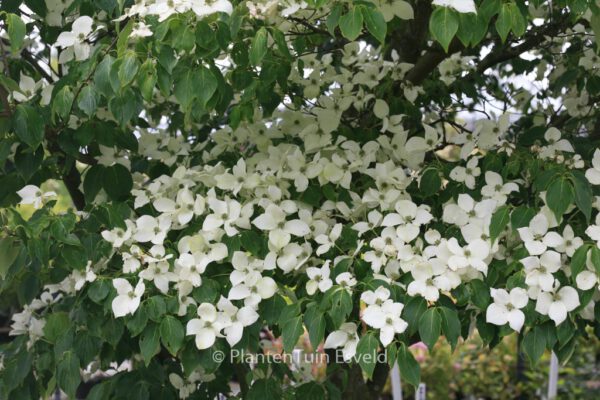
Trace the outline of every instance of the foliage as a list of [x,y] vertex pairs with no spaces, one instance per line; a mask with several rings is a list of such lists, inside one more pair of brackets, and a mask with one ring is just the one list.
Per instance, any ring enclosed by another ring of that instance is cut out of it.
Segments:
[[[41,398],[59,388],[71,397],[100,371],[106,375],[91,391],[89,398],[213,398],[218,394],[248,398],[378,398],[392,364],[397,361],[407,382],[417,385],[421,371],[408,346],[421,341],[432,349],[443,335],[453,347],[476,329],[484,345],[494,348],[516,332],[522,350],[533,366],[552,349],[565,364],[588,328],[600,332],[600,311],[595,309],[600,272],[600,160],[598,50],[594,34],[599,30],[600,8],[590,1],[454,0],[333,1],[123,0],[10,0],[1,2],[0,155],[0,293],[16,301],[9,342],[2,347],[0,398]],[[285,364],[231,357],[234,351],[261,355],[277,337],[285,354],[292,352],[307,329],[311,348],[330,357],[324,377],[310,380]],[[63,181],[74,207],[65,211],[56,205],[56,194],[45,182]]]

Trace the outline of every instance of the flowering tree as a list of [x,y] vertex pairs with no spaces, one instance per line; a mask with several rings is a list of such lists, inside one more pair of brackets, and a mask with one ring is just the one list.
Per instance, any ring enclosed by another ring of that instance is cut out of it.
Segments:
[[[565,363],[588,326],[600,333],[600,313],[595,311],[600,273],[600,116],[596,104],[600,95],[599,59],[594,33],[600,31],[600,8],[588,0],[433,0],[240,1],[216,0],[6,0],[1,2],[0,151],[0,292],[19,303],[11,324],[12,341],[2,346],[0,398],[37,399],[60,388],[70,396],[98,370],[106,371],[88,398],[214,398],[217,394],[247,398],[378,398],[391,366],[398,361],[404,380],[417,385],[420,368],[406,347],[420,341],[431,347],[442,334],[453,345],[476,329],[485,343],[494,347],[505,335],[518,334],[523,351],[533,363],[550,349]],[[328,356],[326,374],[316,379],[291,365],[249,361],[232,353],[267,354],[277,337],[289,354],[306,330],[312,349]],[[47,180],[63,181],[74,205],[68,212],[56,212],[56,193],[43,189]]]

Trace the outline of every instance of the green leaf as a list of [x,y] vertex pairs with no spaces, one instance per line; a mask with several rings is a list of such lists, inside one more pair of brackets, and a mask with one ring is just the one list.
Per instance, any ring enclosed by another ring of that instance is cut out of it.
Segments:
[[326,325],[325,316],[324,312],[319,309],[317,305],[313,302],[313,307],[307,308],[304,316],[304,320],[307,330],[309,334],[309,338],[313,349],[317,349],[324,337],[325,329]]
[[118,76],[121,86],[124,87],[128,85],[132,82],[136,75],[140,67],[140,63],[137,58],[136,54],[132,51],[125,52],[125,54],[119,66],[118,72]]
[[536,213],[534,209],[527,206],[519,206],[512,212],[511,217],[511,228],[514,230],[518,229],[518,228],[527,226]]
[[360,34],[362,30],[363,22],[363,15],[361,12],[361,7],[356,7],[351,8],[347,13],[339,18],[339,27],[343,36],[350,41],[354,41]]
[[419,188],[420,194],[423,198],[427,198],[437,194],[441,187],[442,183],[439,170],[435,168],[427,168],[422,175],[419,184]]
[[33,148],[37,148],[42,141],[44,136],[44,122],[39,112],[39,111],[28,105],[21,104],[16,107],[13,119],[13,125],[15,133],[21,141]]
[[120,164],[116,164],[112,166],[104,168],[103,183],[103,188],[112,200],[122,200],[128,196],[133,186],[132,176],[127,168]]
[[138,86],[143,97],[146,101],[152,100],[153,96],[154,88],[157,82],[157,76],[156,67],[152,59],[148,59],[140,68],[137,79]]
[[86,85],[79,94],[78,99],[78,106],[86,115],[91,116],[95,113],[97,106],[97,93],[93,85]]
[[408,332],[412,334],[417,330],[419,323],[420,319],[427,309],[427,304],[424,298],[416,296],[411,298],[407,301],[403,311],[403,318],[408,324]]
[[11,51],[16,54],[21,48],[23,44],[26,33],[26,26],[22,19],[16,14],[9,13],[6,17],[8,28],[8,34],[10,41]]
[[148,366],[152,358],[159,352],[160,348],[160,336],[159,329],[158,325],[152,324],[147,326],[140,337],[139,343],[141,354],[146,366]]
[[189,69],[183,73],[179,79],[175,82],[174,94],[177,99],[184,109],[187,109],[195,98],[198,98],[204,106],[215,92],[218,86],[218,84],[214,76],[210,70],[204,67],[195,70]]
[[296,399],[300,400],[323,400],[327,399],[325,388],[320,384],[316,382],[308,382],[299,386],[296,390]]
[[525,33],[527,26],[527,21],[521,12],[517,4],[513,3],[509,3],[510,9],[511,28],[513,33],[517,36],[521,36]]
[[384,43],[387,31],[387,24],[382,13],[377,9],[373,7],[360,6],[364,21],[368,31],[381,43]]
[[563,215],[573,201],[574,194],[573,192],[573,188],[569,180],[561,177],[553,181],[548,188],[546,194],[546,202],[548,206],[554,213],[558,221],[561,221]]
[[490,303],[491,298],[489,288],[483,281],[476,279],[470,282],[471,292],[471,297],[472,301],[476,306],[482,310],[485,310]]
[[110,73],[115,60],[112,56],[106,55],[103,59],[98,65],[94,74],[94,81],[96,88],[103,96],[108,98],[110,96],[114,93],[111,81]]
[[600,250],[597,246],[592,246],[591,249],[590,257],[592,264],[593,265],[595,269],[597,274],[600,274]]
[[73,351],[69,350],[63,354],[62,359],[58,362],[56,378],[58,385],[70,398],[75,398],[76,391],[81,381],[80,368],[80,362],[78,357]]
[[283,342],[284,350],[289,353],[291,352],[297,343],[299,338],[304,331],[301,316],[297,316],[288,320],[283,324],[282,331]]
[[69,315],[65,312],[55,312],[46,317],[46,323],[43,329],[45,339],[51,343],[55,343],[60,337],[62,337],[71,326],[71,321]]
[[270,378],[265,379],[259,379],[254,382],[250,388],[246,396],[246,400],[257,400],[276,399],[280,399],[284,397],[282,397],[281,386],[278,382]]
[[584,215],[588,223],[590,222],[592,210],[592,206],[594,198],[591,186],[585,176],[581,171],[574,170],[571,172],[572,176],[571,180],[573,183],[575,191],[575,203],[580,210]]
[[174,357],[182,346],[185,334],[184,328],[182,324],[179,320],[172,316],[168,316],[163,319],[160,325],[160,331],[161,341],[163,344]]
[[251,43],[249,51],[249,58],[250,62],[253,66],[257,66],[261,64],[262,60],[267,52],[267,46],[268,32],[265,27],[261,27],[256,33]]
[[17,247],[17,241],[10,237],[0,237],[0,278],[5,279],[9,269],[12,265],[16,259],[19,253],[19,247]]
[[129,19],[127,25],[123,28],[119,34],[117,41],[117,54],[119,58],[124,54],[127,49],[130,36],[134,26],[135,21],[133,19]]
[[512,27],[512,8],[510,3],[504,3],[501,8],[497,19],[495,25],[497,31],[503,42],[505,42],[508,35]]
[[335,30],[339,23],[339,20],[343,9],[341,3],[335,3],[330,12],[326,20],[326,25],[327,29],[331,36],[335,37]]
[[356,358],[358,359],[358,363],[363,371],[369,379],[371,378],[376,365],[378,361],[377,358],[377,353],[379,345],[379,341],[373,332],[368,332],[360,338],[356,350]]
[[442,319],[439,311],[435,308],[430,308],[422,315],[419,321],[419,326],[418,328],[421,339],[428,347],[431,350],[437,341],[440,335],[441,331],[441,325]]
[[92,202],[96,197],[99,192],[103,186],[103,178],[105,171],[105,166],[98,164],[90,167],[85,174],[84,178],[83,187],[84,192],[85,196],[87,202]]
[[448,7],[437,7],[431,15],[429,23],[429,28],[432,35],[442,46],[446,52],[448,52],[449,46],[453,38],[458,31],[459,25],[459,19],[455,11]]
[[461,331],[461,326],[458,314],[455,310],[445,307],[438,307],[442,317],[442,330],[448,342],[453,350],[456,348]]
[[584,244],[575,251],[571,259],[570,268],[571,266],[571,273],[574,280],[580,272],[584,270],[587,259],[587,254],[591,246],[587,244]]
[[510,220],[510,207],[506,205],[499,208],[492,216],[489,229],[491,242],[495,241],[503,231],[508,224]]
[[72,105],[74,100],[74,94],[69,86],[65,86],[57,93],[52,102],[52,111],[53,115],[58,115],[60,118],[65,119],[67,118],[71,110]]
[[419,365],[410,351],[403,342],[398,349],[397,355],[397,359],[401,375],[403,380],[404,380],[416,388],[420,382],[420,367]]
[[546,336],[539,326],[532,329],[528,332],[524,336],[522,343],[523,350],[528,357],[531,362],[535,365],[539,360],[543,354],[546,348]]

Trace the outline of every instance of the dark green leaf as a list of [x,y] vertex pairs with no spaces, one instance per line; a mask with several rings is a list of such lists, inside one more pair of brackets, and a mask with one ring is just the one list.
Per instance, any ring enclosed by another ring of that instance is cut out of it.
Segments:
[[377,353],[379,345],[379,342],[374,333],[370,332],[362,336],[359,341],[356,350],[356,357],[361,368],[370,380],[377,363]]
[[161,340],[163,344],[171,354],[175,356],[183,344],[183,340],[185,335],[184,328],[182,324],[179,320],[172,316],[168,316],[163,319],[160,325],[160,330]]
[[441,325],[442,319],[439,311],[435,308],[430,308],[422,315],[419,321],[419,334],[423,342],[427,345],[429,349],[432,349],[434,345],[437,341],[440,335],[441,331]]
[[28,145],[32,148],[37,148],[41,142],[44,136],[44,122],[38,110],[24,104],[20,104],[16,108],[14,115],[13,123],[15,132],[19,139]]
[[116,164],[105,168],[103,178],[103,187],[106,193],[114,200],[122,200],[129,195],[133,185],[131,174],[127,168],[120,164]]

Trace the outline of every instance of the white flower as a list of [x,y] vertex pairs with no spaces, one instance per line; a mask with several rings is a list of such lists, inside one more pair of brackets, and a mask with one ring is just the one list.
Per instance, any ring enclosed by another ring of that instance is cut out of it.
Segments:
[[411,201],[407,200],[399,200],[396,204],[395,208],[398,213],[392,213],[385,216],[381,224],[384,227],[401,225],[397,229],[397,236],[406,243],[410,242],[416,238],[420,231],[420,226],[426,224],[432,220],[433,218],[429,211],[429,207],[425,205],[418,206]]
[[380,340],[384,347],[392,342],[395,335],[402,333],[407,329],[408,325],[400,316],[404,306],[402,303],[396,303],[389,299],[384,302],[381,306],[370,306],[365,309],[362,318],[366,324],[376,329],[380,329]]
[[229,237],[238,233],[238,229],[233,226],[239,224],[239,220],[243,215],[241,204],[234,200],[222,201],[210,196],[207,201],[210,209],[214,212],[211,214],[207,215],[203,223],[202,230],[208,232],[213,231],[222,226]]
[[231,14],[233,10],[232,4],[226,0],[191,0],[191,7],[194,12],[197,16],[202,17],[218,12],[223,12],[229,14]]
[[343,272],[337,276],[335,280],[338,285],[339,285],[343,288],[350,290],[350,288],[356,285],[357,281],[355,277],[349,272]]
[[226,339],[230,346],[233,346],[241,340],[243,333],[243,328],[251,325],[258,320],[259,316],[254,308],[246,306],[239,308],[234,305],[227,299],[222,296],[221,297],[217,305],[218,309],[222,311],[228,320],[224,329],[224,332]]
[[585,174],[586,177],[589,182],[594,185],[600,185],[600,149],[596,149],[592,161],[592,168],[588,169]]
[[162,244],[171,226],[171,220],[168,215],[162,215],[157,218],[147,215],[143,215],[136,220],[136,231],[133,236],[134,240],[144,243],[145,242],[151,242],[154,244]]
[[485,260],[489,256],[490,250],[489,243],[480,239],[476,239],[463,248],[458,243],[455,237],[448,240],[447,245],[452,254],[448,261],[448,264],[451,269],[455,271],[462,268],[471,267],[487,275],[487,264]]
[[546,251],[547,247],[551,247],[555,248],[564,244],[563,238],[557,232],[548,232],[549,222],[545,215],[540,213],[535,216],[530,222],[528,227],[523,227],[518,229],[519,234],[530,255],[540,255]]
[[361,294],[361,300],[368,306],[372,305],[376,305],[378,306],[382,305],[385,301],[389,299],[390,295],[390,290],[382,286],[380,286],[374,291],[370,290],[366,291]]
[[280,248],[288,244],[291,238],[290,235],[299,236],[304,236],[310,233],[310,228],[307,223],[299,219],[297,219],[286,221],[286,213],[282,208],[274,204],[269,204],[264,213],[255,218],[252,222],[256,227],[264,231],[269,231],[269,242]]
[[92,32],[93,19],[88,16],[81,16],[74,21],[72,25],[72,30],[68,32],[63,32],[57,37],[56,46],[66,48],[72,48],[72,54],[71,49],[67,49],[66,56],[61,56],[61,62],[69,61],[74,53],[76,61],[81,61],[86,59],[89,57],[91,46],[85,42],[86,39]]
[[102,237],[107,241],[113,244],[113,247],[118,248],[120,247],[127,241],[132,237],[133,231],[136,227],[134,223],[129,220],[125,221],[127,229],[123,229],[119,227],[116,227],[111,230],[106,230],[101,232]]
[[460,13],[476,13],[475,4],[473,0],[435,0],[431,3],[434,5],[453,8]]
[[476,157],[472,157],[467,163],[465,167],[458,166],[451,170],[450,174],[450,178],[455,181],[464,183],[466,187],[470,189],[474,189],[476,184],[475,179],[477,177],[481,174],[481,170],[478,166],[478,160]]
[[401,0],[378,0],[377,3],[386,21],[387,22],[391,20],[396,16],[401,19],[405,20],[409,20],[414,18],[414,12],[411,5],[407,1]]
[[580,272],[576,277],[576,281],[577,287],[581,290],[588,290],[593,288],[593,287],[598,285],[600,281],[596,273],[589,270],[585,270]]
[[560,254],[554,251],[547,251],[539,258],[535,256],[527,257],[519,261],[524,265],[526,274],[526,283],[531,286],[539,286],[543,290],[547,291],[551,290],[554,279],[553,273],[559,271],[561,264]]
[[358,222],[352,226],[352,229],[357,231],[359,237],[369,230],[373,229],[377,227],[381,224],[383,217],[381,213],[380,214],[377,210],[373,210],[368,213],[367,217],[367,221],[362,221]]
[[243,283],[241,283],[232,287],[228,295],[228,300],[244,300],[246,306],[256,306],[264,299],[272,297],[277,292],[277,284],[271,277],[264,277],[257,271],[250,271],[245,277]]
[[486,313],[486,321],[493,324],[501,326],[507,323],[515,331],[519,332],[524,324],[525,316],[521,309],[525,307],[529,301],[529,297],[526,290],[518,287],[512,289],[509,294],[505,289],[491,289],[491,295],[495,301],[488,306]]
[[19,204],[25,205],[30,204],[37,209],[41,207],[45,199],[56,196],[55,192],[51,191],[43,193],[40,188],[34,185],[28,185],[16,192],[22,199]]
[[34,79],[26,75],[21,72],[19,85],[20,91],[13,91],[12,95],[15,101],[20,102],[24,102],[29,100],[34,97],[37,91],[42,85],[43,81],[41,80],[36,83]]
[[541,292],[538,296],[535,310],[543,315],[547,315],[558,325],[564,321],[567,317],[567,313],[577,308],[580,304],[577,292],[573,287],[565,286],[556,291],[556,285],[552,292]]
[[559,130],[555,127],[551,127],[545,132],[544,137],[548,143],[548,145],[542,148],[540,153],[540,157],[545,158],[554,157],[562,152],[574,152],[572,145],[565,139],[561,139],[561,134]]
[[306,273],[310,280],[306,284],[306,290],[309,295],[313,295],[318,289],[322,292],[326,292],[330,288],[332,287],[332,281],[329,277],[330,273],[329,261],[326,261],[321,268],[313,267],[307,268]]
[[576,237],[572,228],[570,225],[566,225],[563,231],[562,235],[563,239],[563,243],[555,248],[558,252],[565,253],[570,257],[572,257],[576,250],[584,244],[583,240],[579,237]]
[[331,332],[326,339],[324,344],[324,348],[329,349],[343,347],[342,352],[344,360],[348,361],[352,359],[356,353],[356,349],[359,339],[356,331],[357,327],[355,323],[350,322],[348,323],[343,323],[338,330]]
[[481,192],[483,196],[496,200],[498,204],[505,204],[507,200],[507,197],[511,192],[520,190],[517,184],[513,182],[509,182],[504,185],[502,178],[498,173],[491,171],[487,171],[485,174],[486,185],[482,187]]
[[319,255],[326,253],[334,246],[336,241],[337,241],[341,234],[342,228],[342,224],[336,224],[330,231],[329,235],[323,234],[319,235],[315,237],[315,241],[320,245],[316,250],[316,254]]
[[112,310],[116,318],[129,314],[133,315],[139,306],[141,297],[145,290],[145,286],[143,280],[140,279],[135,288],[126,280],[122,278],[117,278],[113,280],[113,285],[117,291],[117,295],[112,302]]
[[212,346],[216,340],[216,338],[221,336],[220,332],[224,325],[221,315],[219,316],[215,306],[209,303],[202,303],[197,310],[197,314],[200,318],[191,319],[187,324],[186,329],[186,335],[195,335],[195,341],[196,347],[200,350],[206,349]]

